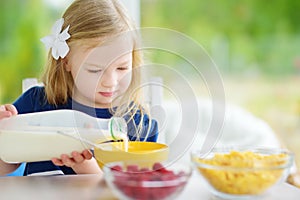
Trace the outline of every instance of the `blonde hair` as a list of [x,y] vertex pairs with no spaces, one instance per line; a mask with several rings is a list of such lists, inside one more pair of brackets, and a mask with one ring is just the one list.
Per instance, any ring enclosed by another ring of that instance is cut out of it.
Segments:
[[[135,32],[136,28],[134,22],[126,13],[126,11],[120,3],[116,0],[75,0],[67,9],[63,15],[64,21],[62,29],[63,30],[70,24],[69,33],[72,36],[66,41],[71,49],[73,44],[88,44],[91,48],[99,45],[99,38],[103,38],[109,36],[117,35],[123,32]],[[68,100],[73,94],[74,81],[70,72],[66,71],[66,58],[55,60],[51,55],[51,51],[48,54],[48,61],[44,72],[42,76],[42,80],[45,86],[45,91],[47,100],[50,104],[57,105],[66,104]],[[137,46],[140,41],[135,33],[133,38],[134,44],[132,55],[133,61],[132,80],[126,94],[122,97],[121,104],[116,110],[111,110],[112,114],[119,116],[122,116],[130,114],[132,120],[134,115],[140,110],[142,116],[141,121],[137,128],[138,130],[142,130],[143,121],[143,117],[145,113],[149,114],[141,104],[141,91],[136,91],[140,83],[141,74],[139,70],[135,70],[133,69],[142,65],[143,56],[141,51],[137,50]]]

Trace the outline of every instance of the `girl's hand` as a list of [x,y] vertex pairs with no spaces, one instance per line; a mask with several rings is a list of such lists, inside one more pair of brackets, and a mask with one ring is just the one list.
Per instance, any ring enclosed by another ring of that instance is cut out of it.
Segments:
[[60,158],[53,158],[52,161],[55,165],[60,166],[65,166],[70,167],[78,174],[87,174],[102,173],[102,172],[99,167],[91,152],[91,151],[86,149],[82,153],[76,152],[78,151],[73,151],[71,154],[72,157],[67,156],[69,155],[63,154],[62,154]]
[[81,153],[74,151],[71,153],[72,157],[67,156],[69,155],[63,154],[61,155],[60,159],[58,158],[53,158],[52,161],[55,165],[60,166],[74,167],[74,166],[82,163],[86,160],[90,160],[93,156],[91,152],[89,150],[85,150]]
[[[10,104],[0,105],[0,120],[4,118],[10,117],[18,114],[18,112],[14,105]],[[19,166],[19,164],[9,164],[5,162],[0,159],[0,176],[4,176],[5,174],[10,173],[16,170]]]
[[6,105],[1,105],[0,108],[0,120],[4,118],[10,117],[14,115],[17,115],[18,113],[18,112],[15,106],[11,104],[4,104]]

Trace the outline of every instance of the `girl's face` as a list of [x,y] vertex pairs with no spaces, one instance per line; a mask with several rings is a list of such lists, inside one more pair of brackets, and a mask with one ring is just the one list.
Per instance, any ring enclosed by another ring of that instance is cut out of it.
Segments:
[[114,99],[118,99],[128,88],[131,82],[132,76],[132,43],[128,42],[128,40],[116,40],[116,41],[91,49],[87,50],[83,47],[73,47],[67,61],[66,70],[71,72],[74,82],[74,88],[73,99],[85,105],[98,108],[108,108],[115,105],[111,104]]

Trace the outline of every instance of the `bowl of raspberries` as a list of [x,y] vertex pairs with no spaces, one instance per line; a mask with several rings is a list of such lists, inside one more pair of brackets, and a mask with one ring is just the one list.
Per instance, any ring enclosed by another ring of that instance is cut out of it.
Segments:
[[188,165],[177,163],[161,163],[157,162],[153,164],[141,164],[141,162],[134,164],[134,162],[127,162],[116,162],[108,163],[103,167],[105,180],[108,185],[112,190],[115,195],[120,199],[131,200],[157,200],[161,200],[174,199],[184,188],[190,177],[192,172],[192,168]]

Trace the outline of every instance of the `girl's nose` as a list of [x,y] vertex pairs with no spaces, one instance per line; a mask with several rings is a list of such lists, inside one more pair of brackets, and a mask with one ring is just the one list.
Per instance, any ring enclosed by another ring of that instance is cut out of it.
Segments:
[[112,87],[116,86],[118,82],[118,78],[116,72],[115,72],[111,70],[105,70],[100,80],[102,86],[105,87],[109,88]]

